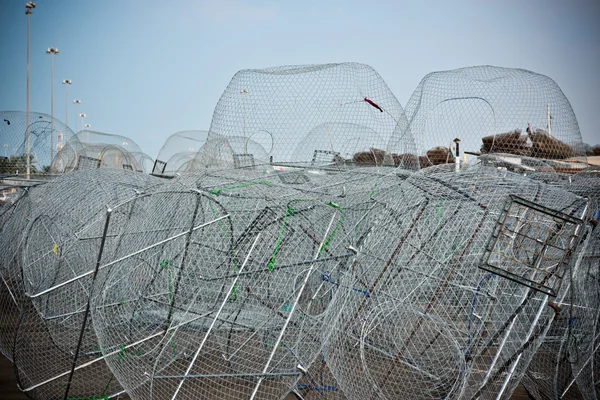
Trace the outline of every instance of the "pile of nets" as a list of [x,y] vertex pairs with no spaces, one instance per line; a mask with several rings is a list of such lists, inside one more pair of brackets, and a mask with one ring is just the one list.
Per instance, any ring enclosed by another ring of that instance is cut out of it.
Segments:
[[[563,395],[595,398],[596,324],[599,319],[597,197],[600,178],[594,170],[580,171],[568,160],[531,150],[518,154],[505,145],[465,163],[455,143],[469,144],[470,136],[436,129],[437,110],[460,97],[480,99],[492,109],[495,120],[478,138],[516,128],[498,93],[516,76],[547,83],[547,78],[520,71],[480,67],[427,76],[417,90],[422,101],[406,115],[380,76],[368,66],[352,63],[246,70],[236,74],[217,105],[210,130],[178,132],[168,139],[155,162],[139,169],[142,151],[126,138],[85,131],[57,159],[70,166],[54,180],[29,182],[16,202],[0,209],[0,350],[14,362],[20,388],[35,399],[112,398],[126,393],[131,399],[346,399],[445,399],[508,398],[521,381],[538,399]],[[574,119],[564,122],[559,111],[571,109],[557,100],[552,88],[535,95],[553,112],[552,136],[577,154],[581,140]],[[465,85],[472,92],[434,97],[431,92],[458,80],[457,76],[469,76],[482,86]],[[462,113],[456,125],[463,132],[472,132],[458,123],[487,121],[468,107],[443,111],[446,116]],[[540,119],[524,108],[517,121],[539,127]]]

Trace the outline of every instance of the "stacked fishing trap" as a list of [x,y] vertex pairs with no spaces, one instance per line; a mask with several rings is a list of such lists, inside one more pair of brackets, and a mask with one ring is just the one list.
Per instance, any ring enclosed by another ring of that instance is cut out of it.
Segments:
[[600,174],[579,161],[586,155],[575,117],[567,100],[552,79],[527,71],[489,67],[475,67],[427,75],[412,96],[405,112],[381,77],[366,64],[342,63],[239,71],[218,101],[209,131],[184,131],[171,135],[153,162],[129,138],[89,131],[71,135],[53,156],[35,157],[57,175],[23,181],[8,169],[1,182],[19,189],[19,196],[0,207],[0,351],[13,361],[21,390],[34,399],[103,398],[165,399],[507,399],[521,382],[535,398],[596,399],[600,309],[598,205]]

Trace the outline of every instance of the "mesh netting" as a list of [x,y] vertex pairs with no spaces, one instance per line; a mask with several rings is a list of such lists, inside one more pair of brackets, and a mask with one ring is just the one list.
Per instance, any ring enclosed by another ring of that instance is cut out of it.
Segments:
[[[369,66],[353,63],[280,67],[257,70],[242,70],[235,75],[217,104],[209,132],[218,135],[218,139],[236,137],[242,148],[233,150],[242,154],[251,154],[248,142],[253,141],[264,149],[273,162],[310,163],[314,160],[319,160],[322,153],[340,156],[351,163],[355,154],[363,152],[370,154],[375,150],[389,155],[378,163],[394,164],[391,154],[416,154],[416,148],[407,126],[403,109],[380,76]],[[332,157],[327,157],[323,162],[330,163]]]
[[72,131],[57,119],[45,114],[33,112],[29,112],[29,125],[27,125],[27,113],[18,111],[1,111],[0,116],[0,175],[14,175],[18,174],[25,175],[27,166],[27,148],[26,133],[29,126],[29,150],[31,163],[30,172],[37,175],[57,172],[55,168],[51,168],[54,158],[60,153],[67,142],[76,143],[77,139]]
[[[33,399],[96,398],[117,397],[126,392],[133,399],[318,399],[507,399],[521,380],[536,398],[596,398],[599,306],[598,231],[590,221],[598,218],[599,173],[569,158],[580,154],[580,133],[568,102],[550,78],[520,70],[480,67],[427,75],[411,99],[407,120],[399,104],[378,74],[366,65],[347,63],[240,71],[233,79],[217,104],[210,131],[183,131],[169,137],[156,160],[150,160],[131,139],[84,130],[57,148],[52,170],[65,173],[52,180],[2,179],[1,191],[15,195],[0,207],[0,351],[14,362],[20,387]],[[461,148],[486,153],[458,168],[453,138],[459,138]],[[416,146],[407,121],[420,142]]]
[[[553,398],[578,399],[596,399],[598,394],[596,389],[598,372],[593,369],[597,366],[594,356],[598,349],[598,330],[597,323],[600,317],[600,270],[600,231],[589,226],[585,234],[589,237],[577,256],[578,269],[576,274],[571,277],[572,285],[563,302],[557,304],[559,312],[545,340],[532,361],[523,379],[523,384],[535,399]],[[566,190],[586,197],[590,197],[596,202],[600,197],[600,176],[594,169],[564,178],[561,184]],[[592,206],[592,217],[598,220],[598,211]]]
[[332,329],[325,332],[325,360],[347,396],[351,398],[493,398],[507,396],[513,391],[555,315],[548,305],[547,286],[552,286],[558,296],[565,296],[560,284],[565,279],[561,261],[568,257],[588,209],[586,201],[564,191],[550,187],[521,176],[483,167],[475,167],[456,174],[446,169],[428,169],[412,175],[402,183],[399,190],[377,196],[380,207],[376,216],[377,220],[354,261],[352,275],[346,276],[345,285],[348,290],[340,291],[327,312],[326,325]]
[[[550,78],[530,71],[489,66],[479,66],[428,74],[420,83],[407,104],[406,111],[412,134],[418,139],[421,153],[436,146],[447,148],[454,147],[453,139],[461,139],[460,149],[474,153],[504,153],[550,159],[563,159],[575,156],[585,156],[585,151],[576,118],[569,102],[557,84]],[[439,164],[429,157],[425,164]]]
[[119,135],[115,135],[92,131],[86,130],[77,133],[73,141],[69,141],[61,150],[58,154],[53,164],[54,169],[61,172],[80,171],[98,168],[108,168],[125,169],[138,172],[150,172],[152,161],[149,156],[142,152],[139,146],[130,139]]
[[208,136],[208,131],[195,130],[193,131],[184,131],[175,133],[168,137],[158,153],[157,159],[166,163],[166,169],[159,174],[172,175],[179,172],[184,172],[193,169],[193,161],[197,153],[204,145]]
[[[32,397],[42,399],[63,398],[73,367],[76,371],[70,383],[70,392],[73,397],[84,397],[112,395],[123,391],[102,360],[97,340],[86,312],[94,280],[90,275],[69,284],[70,279],[94,267],[102,246],[109,254],[119,247],[114,231],[108,232],[109,238],[103,241],[103,230],[107,204],[117,203],[132,196],[150,184],[153,178],[146,175],[123,171],[95,170],[84,173],[63,175],[45,184],[29,189],[16,205],[16,209],[3,229],[3,249],[1,262],[4,282],[0,315],[5,319],[0,334],[0,345],[4,353],[15,362],[17,377],[22,390]],[[102,274],[94,282],[101,282]],[[57,286],[56,290],[44,291]],[[7,231],[13,234],[6,236]]]

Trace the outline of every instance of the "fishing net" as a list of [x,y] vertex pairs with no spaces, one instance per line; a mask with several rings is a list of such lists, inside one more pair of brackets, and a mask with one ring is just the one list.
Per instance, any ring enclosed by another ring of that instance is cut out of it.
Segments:
[[[476,66],[447,71],[429,73],[420,83],[412,95],[406,107],[406,113],[412,134],[418,139],[421,154],[435,146],[455,148],[454,138],[460,139],[461,159],[464,151],[483,154],[502,153],[546,159],[564,159],[576,156],[585,156],[585,150],[575,115],[568,100],[555,82],[548,77],[526,70],[488,66]],[[436,165],[430,156],[424,160],[427,165]]]
[[[129,198],[152,183],[153,178],[147,175],[119,170],[96,170],[83,173],[63,175],[45,184],[29,189],[27,194],[17,204],[17,208],[5,230],[10,229],[13,243],[9,243],[2,258],[3,289],[9,293],[9,301],[3,300],[1,314],[7,318],[0,335],[2,349],[12,358],[21,389],[34,398],[47,399],[69,397],[68,393],[76,397],[113,395],[122,391],[117,380],[110,380],[111,374],[103,360],[86,310],[95,279],[87,273],[92,270],[102,249],[110,254],[119,247],[116,231],[103,232],[107,205]],[[113,217],[117,220],[128,217],[117,214]],[[71,281],[82,273],[84,277]],[[103,280],[100,274],[96,281]]]
[[[521,380],[536,397],[595,398],[599,315],[598,231],[588,220],[597,218],[598,174],[571,157],[582,155],[581,138],[570,105],[551,79],[531,72],[491,67],[477,67],[427,75],[409,102],[407,117],[379,75],[365,64],[346,63],[239,71],[216,104],[210,131],[181,131],[168,138],[155,161],[150,159],[131,139],[86,130],[50,146],[44,116],[29,127],[41,138],[35,148],[57,150],[54,156],[35,150],[36,169],[68,173],[51,180],[21,180],[14,172],[0,184],[1,191],[16,190],[15,200],[0,206],[0,350],[14,362],[19,385],[33,399],[118,397],[126,392],[133,399],[281,399],[292,396],[304,399],[483,399],[508,398]],[[456,145],[482,155],[456,169]],[[13,135],[17,156],[23,143],[23,130]],[[2,132],[22,117],[7,113]]]
[[61,172],[81,171],[99,168],[108,168],[125,169],[138,172],[146,172],[150,166],[151,162],[148,156],[143,153],[138,145],[130,139],[119,135],[115,135],[93,131],[85,130],[77,133],[74,141],[69,141],[58,154],[54,162],[55,169]]
[[183,131],[175,133],[169,136],[161,148],[156,159],[162,162],[166,163],[166,168],[162,171],[157,171],[159,174],[172,175],[179,172],[184,172],[192,168],[193,161],[197,153],[204,145],[208,136],[208,131],[194,130],[192,131]]
[[[598,248],[600,237],[600,232],[591,225],[585,230],[588,239],[577,255],[578,273],[571,277],[572,285],[564,301],[558,304],[560,310],[545,340],[532,361],[528,370],[523,379],[523,384],[535,399],[554,398],[572,398],[595,399],[597,395],[596,390],[594,355],[597,351],[597,342],[598,332],[597,323],[600,316],[600,283],[599,279],[600,269]],[[595,203],[600,197],[600,176],[592,169],[570,176],[562,184],[565,189],[584,197],[590,197]],[[598,220],[597,203],[591,206],[591,218]]]
[[370,66],[354,63],[279,67],[253,70],[242,70],[234,76],[216,106],[210,129],[209,142],[213,134],[217,135],[217,142],[224,138],[237,137],[242,146],[234,153],[258,158],[247,144],[252,140],[266,151],[269,161],[276,163],[314,164],[319,163],[329,164],[333,161],[352,163],[355,154],[363,152],[370,154],[377,150],[383,154],[378,164],[394,165],[392,154],[414,160],[410,164],[413,169],[416,165],[416,147],[407,125],[404,111],[381,77]]
[[0,175],[25,175],[27,166],[27,148],[26,133],[29,129],[29,150],[31,162],[31,174],[45,174],[57,172],[54,167],[53,161],[56,156],[60,152],[67,142],[76,142],[77,140],[73,132],[57,119],[53,119],[47,114],[29,112],[29,125],[27,125],[27,113],[18,111],[1,111],[0,116]]
[[114,255],[115,261],[105,260],[111,269],[105,284],[96,294],[93,310],[95,330],[112,371],[133,398],[280,398],[293,391],[310,390],[309,385],[316,388],[318,375],[313,376],[313,364],[322,370],[320,351],[323,312],[335,294],[340,280],[339,266],[353,254],[348,248],[354,236],[362,234],[353,222],[368,209],[368,195],[378,175],[346,176],[315,175],[297,181],[298,171],[263,175],[257,171],[243,169],[180,176],[125,205],[131,217],[123,233],[129,237],[129,247]]
[[569,254],[587,211],[587,202],[567,192],[547,186],[516,174],[480,167],[466,169],[457,174],[444,167],[433,167],[407,177],[398,190],[375,197],[381,205],[376,222],[353,262],[353,271],[344,280],[347,290],[340,291],[326,312],[324,338],[325,360],[343,391],[350,398],[487,398],[508,395],[514,390],[554,316],[554,311],[546,305],[550,295],[564,296],[564,260]]

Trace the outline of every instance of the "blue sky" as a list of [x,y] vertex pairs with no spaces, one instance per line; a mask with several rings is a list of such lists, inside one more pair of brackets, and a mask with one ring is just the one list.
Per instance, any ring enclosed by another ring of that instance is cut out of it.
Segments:
[[[584,141],[593,144],[600,143],[600,0],[547,0],[361,1],[291,0],[285,1],[217,0],[212,1],[122,0],[38,0],[31,21],[31,111],[50,113],[51,60],[44,50],[49,47],[58,47],[61,53],[55,57],[55,117],[65,120],[65,88],[60,82],[66,78],[74,80],[69,89],[69,126],[75,126],[74,98],[83,100],[78,110],[87,114],[86,122],[95,130],[131,137],[153,158],[170,134],[181,130],[209,128],[215,105],[233,75],[241,69],[286,65],[354,61],[369,64],[377,70],[404,106],[421,79],[430,72],[484,64],[528,69],[548,76],[555,80],[569,99],[578,119]],[[0,110],[26,110],[26,31],[25,0],[0,0]]]

